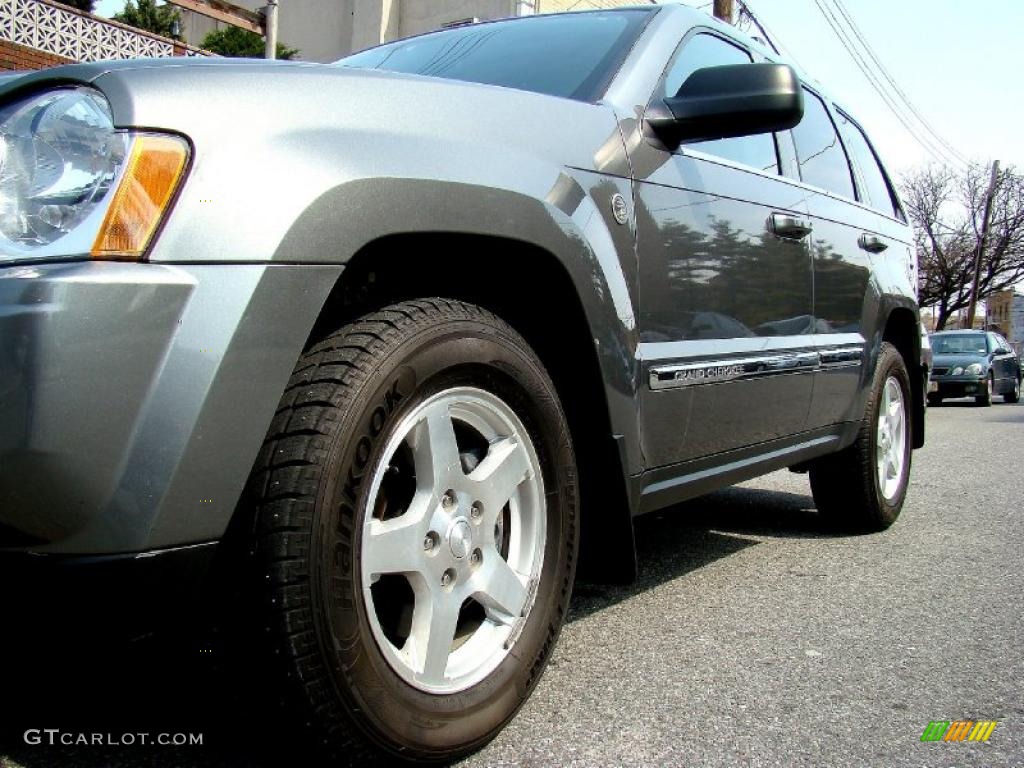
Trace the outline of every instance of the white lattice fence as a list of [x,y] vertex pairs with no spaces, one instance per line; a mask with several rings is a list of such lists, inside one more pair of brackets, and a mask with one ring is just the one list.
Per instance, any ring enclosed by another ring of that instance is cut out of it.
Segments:
[[0,0],[0,40],[6,40],[76,61],[92,61],[104,59],[122,59],[146,57],[168,57],[176,55],[196,55],[197,51],[166,39],[154,36],[71,9],[39,0]]

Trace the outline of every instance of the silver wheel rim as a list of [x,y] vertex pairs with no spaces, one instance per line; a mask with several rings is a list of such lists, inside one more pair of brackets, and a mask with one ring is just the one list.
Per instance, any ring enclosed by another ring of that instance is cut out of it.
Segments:
[[422,402],[399,422],[385,448],[370,485],[360,550],[363,597],[375,640],[391,667],[409,684],[428,693],[447,694],[463,691],[484,679],[507,657],[529,615],[542,566],[546,533],[546,506],[540,462],[525,427],[510,407],[498,397],[481,389],[464,387],[445,390]]
[[906,422],[904,398],[899,383],[895,377],[889,376],[883,388],[878,414],[876,459],[879,488],[884,498],[889,501],[895,498],[899,490],[904,472],[906,437]]

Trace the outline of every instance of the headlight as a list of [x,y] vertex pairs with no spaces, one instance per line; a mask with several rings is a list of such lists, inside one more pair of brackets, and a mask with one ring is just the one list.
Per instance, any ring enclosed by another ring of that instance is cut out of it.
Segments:
[[46,246],[67,235],[85,220],[106,197],[126,156],[127,138],[124,132],[115,132],[109,107],[99,94],[83,87],[46,92],[3,109],[0,113],[0,241],[5,252],[19,252]]
[[964,372],[964,368],[961,366],[957,366],[951,369],[951,375],[956,376],[962,375]]
[[969,365],[965,368],[965,373],[969,375],[982,375],[984,371],[984,367],[978,363],[974,363]]
[[0,259],[64,257],[137,258],[143,254],[176,189],[188,157],[188,145],[178,137],[115,130],[109,105],[100,93],[84,87],[67,87],[44,92],[0,108]]

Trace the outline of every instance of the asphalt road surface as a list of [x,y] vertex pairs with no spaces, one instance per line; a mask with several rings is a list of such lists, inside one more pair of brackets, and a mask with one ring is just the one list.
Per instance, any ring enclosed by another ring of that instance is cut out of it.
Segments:
[[[1007,766],[1024,764],[1024,537],[1024,406],[997,404],[985,410],[963,400],[930,410],[928,445],[914,456],[912,487],[902,517],[890,531],[865,537],[825,534],[817,520],[806,477],[781,472],[644,519],[638,525],[641,579],[627,589],[578,584],[572,613],[550,665],[532,698],[498,739],[463,765],[880,766]],[[252,713],[221,673],[216,659],[196,655],[196,648],[135,647],[82,657],[77,651],[78,628],[68,627],[57,648],[24,658],[5,658],[0,685],[0,767],[72,766],[271,766],[308,764],[274,731],[274,713]],[[204,745],[179,749],[92,747],[66,751],[23,743],[22,728],[96,728],[116,733],[143,726],[151,730],[203,732]],[[930,720],[999,720],[988,743],[922,743],[919,738]],[[0,634],[17,634],[16,619],[0,616]]]

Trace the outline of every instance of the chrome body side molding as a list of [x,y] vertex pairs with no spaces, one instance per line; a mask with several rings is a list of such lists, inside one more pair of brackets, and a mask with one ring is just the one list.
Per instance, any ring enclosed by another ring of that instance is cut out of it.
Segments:
[[820,355],[819,367],[830,369],[834,368],[857,367],[862,364],[863,356],[863,347],[849,347],[845,348],[832,348],[819,350],[819,357]]
[[649,368],[649,385],[652,390],[661,390],[771,376],[800,374],[826,369],[862,366],[864,347],[859,345],[855,346],[770,354],[765,355],[657,365]]

